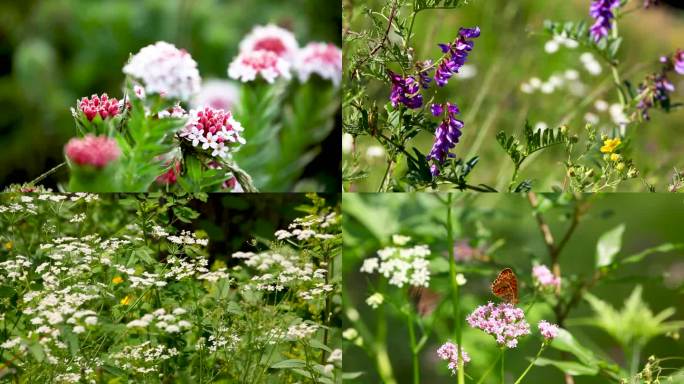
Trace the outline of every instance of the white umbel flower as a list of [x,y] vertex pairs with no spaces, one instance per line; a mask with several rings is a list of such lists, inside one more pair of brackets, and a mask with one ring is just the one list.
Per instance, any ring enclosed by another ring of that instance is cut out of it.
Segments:
[[196,62],[187,51],[177,48],[173,45],[162,41],[143,48],[129,60],[123,69],[124,73],[142,82],[146,93],[150,94],[155,93],[167,98],[187,101],[200,89],[200,77]]

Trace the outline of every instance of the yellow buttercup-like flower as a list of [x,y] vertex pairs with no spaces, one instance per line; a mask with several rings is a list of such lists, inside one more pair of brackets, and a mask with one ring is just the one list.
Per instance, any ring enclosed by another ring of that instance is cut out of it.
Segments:
[[621,158],[621,156],[620,155],[616,153],[612,153],[610,156],[610,160],[611,160],[615,162],[620,160]]
[[123,282],[125,280],[122,277],[118,276],[117,276],[113,278],[112,281],[113,284],[119,284]]
[[9,241],[4,244],[4,248],[9,251],[10,250],[13,248],[13,242],[11,241]]
[[127,296],[123,298],[120,302],[121,305],[129,305],[132,300],[132,299],[128,294]]
[[600,148],[600,152],[610,154],[608,153],[613,153],[617,147],[621,144],[621,142],[620,138],[615,138],[613,139],[606,139],[603,144],[604,145]]

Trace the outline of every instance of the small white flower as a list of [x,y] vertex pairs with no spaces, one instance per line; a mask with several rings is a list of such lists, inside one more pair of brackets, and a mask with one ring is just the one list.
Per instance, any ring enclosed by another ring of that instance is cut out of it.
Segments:
[[384,296],[380,293],[375,293],[367,298],[366,300],[366,304],[370,306],[371,308],[375,309],[379,307],[384,301]]

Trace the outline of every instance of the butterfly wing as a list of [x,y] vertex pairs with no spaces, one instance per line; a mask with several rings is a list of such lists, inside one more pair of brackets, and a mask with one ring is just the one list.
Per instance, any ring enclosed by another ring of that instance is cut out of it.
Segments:
[[514,273],[510,268],[507,268],[502,270],[492,284],[491,288],[494,295],[504,300],[513,304],[518,304],[518,288],[517,279]]
[[416,307],[417,311],[422,318],[429,315],[436,309],[439,304],[441,300],[441,295],[438,293],[428,288],[424,287],[417,287],[411,286],[409,290],[410,295]]

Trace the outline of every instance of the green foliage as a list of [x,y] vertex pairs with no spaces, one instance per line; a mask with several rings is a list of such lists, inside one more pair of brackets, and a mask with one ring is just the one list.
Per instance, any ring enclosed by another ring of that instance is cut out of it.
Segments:
[[592,294],[586,293],[585,298],[591,306],[596,316],[589,323],[600,328],[610,335],[624,348],[631,348],[635,345],[643,347],[654,337],[678,330],[684,326],[684,321],[665,321],[676,313],[674,308],[667,308],[655,315],[642,298],[642,288],[640,285],[635,287],[630,296],[625,300],[623,308],[618,310]]

